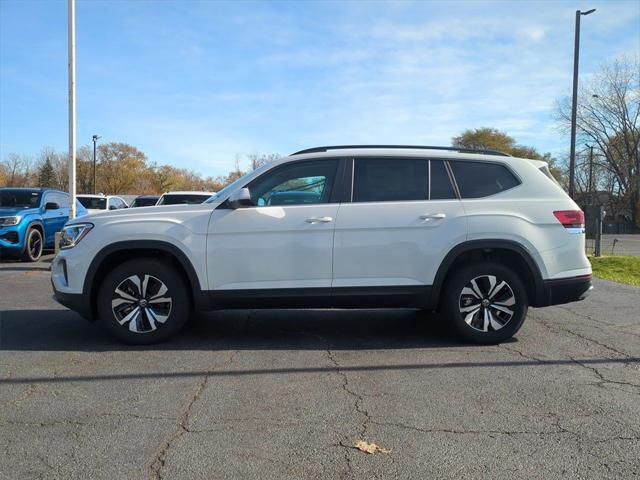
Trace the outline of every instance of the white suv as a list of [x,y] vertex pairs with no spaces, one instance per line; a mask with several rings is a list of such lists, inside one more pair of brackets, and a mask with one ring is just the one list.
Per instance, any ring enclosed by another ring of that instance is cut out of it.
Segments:
[[552,179],[544,162],[510,157],[498,152],[464,150],[445,147],[350,146],[313,148],[266,165],[236,181],[202,204],[121,210],[74,220],[66,226],[51,272],[56,300],[92,320],[99,318],[122,341],[141,344],[162,341],[176,334],[189,318],[190,311],[235,308],[337,308],[404,307],[444,311],[463,339],[490,344],[510,338],[521,327],[529,306],[538,307],[581,300],[591,288],[591,266],[585,255],[584,216],[578,207]]
[[118,196],[106,196],[102,194],[82,194],[77,195],[77,199],[87,210],[89,214],[98,213],[110,210],[124,209],[129,207],[125,200]]

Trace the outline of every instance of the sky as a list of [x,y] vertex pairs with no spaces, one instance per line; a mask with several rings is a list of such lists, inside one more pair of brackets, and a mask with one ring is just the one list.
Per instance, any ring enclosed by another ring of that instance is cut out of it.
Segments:
[[[255,153],[287,154],[308,147],[337,144],[408,144],[449,145],[452,137],[469,128],[488,126],[504,130],[519,142],[560,157],[568,150],[568,138],[558,131],[554,115],[555,100],[571,92],[575,11],[596,8],[597,12],[582,18],[580,74],[585,81],[599,66],[622,55],[640,55],[640,2],[636,1],[371,1],[264,1],[76,0],[78,145],[89,144],[94,133],[101,136],[100,142],[127,142],[143,150],[152,161],[192,169],[207,176],[216,176],[232,170],[235,157]],[[0,159],[12,152],[36,156],[44,145],[65,152],[68,148],[67,35],[67,0],[0,0]]]

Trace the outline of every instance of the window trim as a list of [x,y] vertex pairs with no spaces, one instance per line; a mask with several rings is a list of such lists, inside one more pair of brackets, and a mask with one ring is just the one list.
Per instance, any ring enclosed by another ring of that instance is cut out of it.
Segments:
[[453,174],[453,172],[448,160],[443,160],[443,163],[451,184],[454,190],[454,195],[455,193],[457,200],[463,200],[462,199],[459,188],[458,187],[457,182]]

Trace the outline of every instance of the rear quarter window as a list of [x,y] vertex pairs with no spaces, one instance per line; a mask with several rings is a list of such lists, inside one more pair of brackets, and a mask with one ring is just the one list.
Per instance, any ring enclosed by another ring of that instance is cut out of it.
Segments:
[[509,169],[502,165],[494,163],[482,162],[456,161],[451,161],[450,164],[462,198],[478,198],[490,196],[510,189],[520,184],[519,180],[513,175]]

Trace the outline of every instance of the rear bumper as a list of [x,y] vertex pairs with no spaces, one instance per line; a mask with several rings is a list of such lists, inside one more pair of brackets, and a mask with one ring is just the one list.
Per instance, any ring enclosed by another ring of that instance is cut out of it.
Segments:
[[550,280],[543,280],[543,292],[542,297],[536,306],[539,307],[562,304],[583,300],[590,292],[592,288],[592,275]]
[[87,320],[94,320],[92,313],[91,306],[87,296],[80,294],[74,294],[57,291],[52,281],[53,297],[55,300],[62,305],[78,313]]

